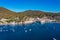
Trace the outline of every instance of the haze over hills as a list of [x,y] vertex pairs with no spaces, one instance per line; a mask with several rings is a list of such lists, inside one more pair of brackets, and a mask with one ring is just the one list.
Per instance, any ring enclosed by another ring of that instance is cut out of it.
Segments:
[[0,7],[0,18],[9,18],[7,19],[11,18],[15,18],[18,17],[22,18],[26,16],[27,17],[40,17],[40,18],[45,16],[49,17],[53,17],[51,18],[58,16],[60,16],[60,13],[54,13],[46,12],[35,10],[29,10],[22,12],[14,12],[10,10],[3,7]]

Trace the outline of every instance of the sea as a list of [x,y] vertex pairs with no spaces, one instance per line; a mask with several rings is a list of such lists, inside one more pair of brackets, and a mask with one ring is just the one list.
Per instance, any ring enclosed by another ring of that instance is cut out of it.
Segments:
[[34,22],[36,23],[24,24],[16,24],[14,25],[10,24],[4,25],[0,25],[0,40],[60,40],[60,23],[46,23],[40,24],[42,23]]

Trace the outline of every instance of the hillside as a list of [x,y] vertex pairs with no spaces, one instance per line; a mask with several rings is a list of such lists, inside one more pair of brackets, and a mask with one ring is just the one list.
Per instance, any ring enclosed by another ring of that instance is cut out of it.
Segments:
[[11,19],[9,18],[13,19],[17,17],[21,18],[22,19],[25,17],[41,17],[39,18],[46,16],[53,19],[53,18],[58,19],[60,19],[60,18],[56,18],[59,17],[60,17],[60,13],[54,13],[46,12],[35,10],[29,10],[22,12],[17,12],[17,13],[9,10],[5,8],[1,7],[0,8],[0,18],[4,18]]
[[16,13],[5,8],[1,7],[0,8],[0,18],[9,18],[13,16],[13,15],[16,16]]

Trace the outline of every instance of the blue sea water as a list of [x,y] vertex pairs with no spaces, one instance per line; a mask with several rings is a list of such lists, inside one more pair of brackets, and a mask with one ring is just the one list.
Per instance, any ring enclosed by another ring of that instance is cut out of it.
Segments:
[[43,23],[45,24],[38,23],[32,23],[30,24],[21,25],[19,24],[13,25],[9,24],[11,25],[0,25],[0,40],[53,40],[54,37],[56,40],[60,40],[60,23]]

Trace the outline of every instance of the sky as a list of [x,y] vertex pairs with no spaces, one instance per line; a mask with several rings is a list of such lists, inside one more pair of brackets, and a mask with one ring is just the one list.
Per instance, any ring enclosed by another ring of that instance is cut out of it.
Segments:
[[3,7],[8,9],[12,11],[19,12],[21,12],[27,10],[36,10],[48,12],[60,12],[60,0],[0,0],[0,7]]

